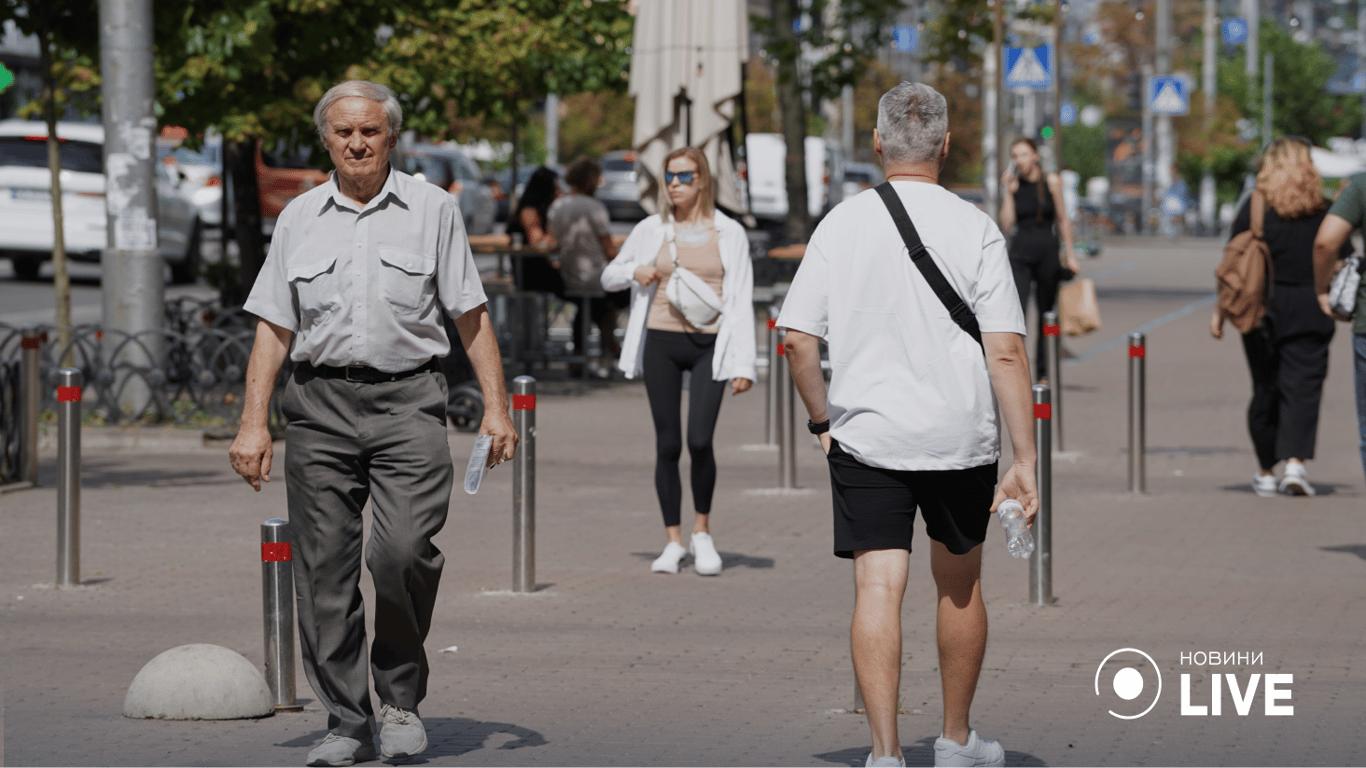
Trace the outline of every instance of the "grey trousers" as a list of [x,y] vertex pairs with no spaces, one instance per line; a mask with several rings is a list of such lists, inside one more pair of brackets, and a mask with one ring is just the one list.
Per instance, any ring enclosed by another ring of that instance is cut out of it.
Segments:
[[365,560],[375,585],[374,638],[367,661],[381,702],[414,711],[425,695],[429,668],[423,644],[430,627],[444,557],[430,541],[446,521],[453,477],[446,432],[446,379],[432,371],[389,383],[360,383],[313,377],[303,365],[286,387],[282,407],[287,418],[285,474],[291,531],[301,647],[306,676],[329,714],[328,729],[342,736],[370,741],[374,722],[367,670],[365,614],[359,585],[363,531],[362,508],[371,500],[373,519]]

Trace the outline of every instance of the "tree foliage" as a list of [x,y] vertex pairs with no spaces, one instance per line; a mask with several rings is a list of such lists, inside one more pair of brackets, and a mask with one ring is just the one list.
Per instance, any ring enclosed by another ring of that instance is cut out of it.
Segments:
[[751,16],[752,29],[766,40],[765,49],[770,57],[780,64],[807,61],[806,74],[799,86],[813,99],[831,99],[839,95],[844,86],[856,84],[864,77],[877,52],[889,45],[892,25],[903,4],[900,0],[842,0],[836,4],[828,0],[810,0],[804,5],[805,15],[811,21],[791,35],[779,34],[778,25],[792,23],[777,17]]

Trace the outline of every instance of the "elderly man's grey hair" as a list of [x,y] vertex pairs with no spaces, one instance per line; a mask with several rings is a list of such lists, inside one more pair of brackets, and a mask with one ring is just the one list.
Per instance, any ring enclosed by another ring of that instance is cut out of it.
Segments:
[[902,82],[882,96],[879,102],[877,125],[884,160],[893,163],[921,163],[937,161],[948,129],[946,98],[933,88],[922,83]]
[[327,113],[337,101],[350,97],[359,97],[380,103],[385,111],[390,136],[398,136],[402,122],[402,109],[394,93],[387,87],[374,82],[359,80],[352,80],[337,84],[326,92],[315,108],[313,116],[316,129],[325,142],[328,128],[326,122]]

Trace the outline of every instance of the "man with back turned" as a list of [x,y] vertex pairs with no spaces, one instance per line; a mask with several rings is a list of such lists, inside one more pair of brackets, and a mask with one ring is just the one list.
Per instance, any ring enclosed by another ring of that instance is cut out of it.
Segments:
[[[244,308],[260,318],[249,366],[241,429],[229,452],[233,467],[256,490],[270,480],[272,445],[266,422],[273,385],[287,353],[297,366],[281,400],[287,420],[285,478],[293,550],[300,636],[306,676],[328,713],[328,736],[307,756],[309,766],[342,766],[375,758],[371,676],[380,701],[379,753],[388,760],[410,757],[426,750],[428,740],[417,710],[425,694],[429,668],[423,644],[429,630],[444,557],[431,541],[446,521],[453,474],[446,434],[446,383],[435,360],[451,351],[440,313],[452,316],[485,396],[486,410],[480,433],[492,436],[491,464],[512,458],[517,438],[509,417],[501,360],[455,197],[388,165],[401,125],[401,107],[387,87],[351,80],[329,89],[314,111],[315,125],[337,169],[329,181],[291,201],[278,220],[268,258]],[[364,558],[375,584],[374,637],[367,654],[364,610],[359,588],[363,534],[362,508],[371,503],[373,520]]]

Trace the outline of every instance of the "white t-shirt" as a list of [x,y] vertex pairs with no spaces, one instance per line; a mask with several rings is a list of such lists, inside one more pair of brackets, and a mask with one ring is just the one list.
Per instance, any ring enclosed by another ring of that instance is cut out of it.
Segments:
[[[982,347],[957,325],[910,258],[893,220],[876,190],[867,190],[833,208],[815,231],[782,308],[777,325],[827,339],[832,367],[828,404],[832,435],[853,457],[870,466],[899,470],[948,470],[982,466],[1000,458],[999,420]],[[1025,335],[1026,329],[1002,234],[994,222],[974,206],[938,185],[906,181],[893,183],[931,257],[976,316],[982,333],[1009,332]]]
[[609,214],[605,204],[593,197],[574,193],[557,198],[547,211],[548,231],[560,244],[561,273],[568,290],[601,293],[600,275],[606,264],[600,238],[611,234]]

